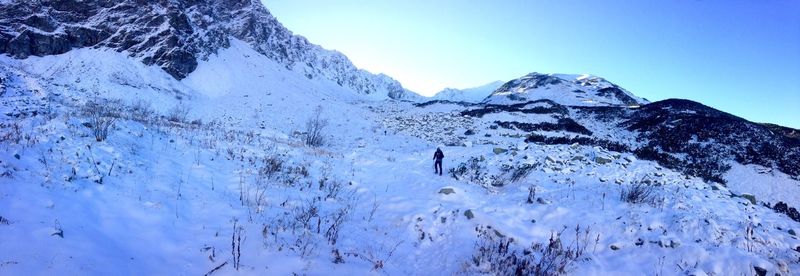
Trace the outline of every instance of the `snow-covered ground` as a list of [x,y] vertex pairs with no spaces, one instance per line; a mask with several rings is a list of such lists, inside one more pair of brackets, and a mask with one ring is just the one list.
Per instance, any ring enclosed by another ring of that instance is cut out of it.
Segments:
[[[565,250],[582,248],[582,255],[567,259],[566,273],[577,275],[752,275],[757,267],[786,276],[800,271],[800,223],[738,195],[751,192],[762,202],[778,199],[797,202],[797,186],[776,192],[753,188],[753,183],[775,179],[766,174],[744,177],[750,167],[734,167],[730,177],[744,180],[726,187],[683,175],[624,153],[580,145],[549,146],[523,143],[515,130],[490,128],[493,121],[551,122],[552,116],[539,114],[489,114],[482,118],[460,116],[461,106],[446,103],[419,107],[409,103],[367,98],[326,80],[311,80],[261,57],[242,43],[237,43],[200,63],[197,70],[184,80],[178,82],[156,67],[145,66],[123,54],[93,49],[74,50],[64,55],[20,60],[0,56],[2,129],[0,149],[0,274],[185,275],[391,274],[398,275],[499,274],[480,257],[480,245],[513,237],[511,248],[520,254],[533,243],[545,243],[559,232]],[[91,132],[87,115],[79,111],[90,100],[121,111],[106,140],[98,142]],[[318,149],[303,144],[303,133],[317,106],[330,122],[325,132],[328,143]],[[620,196],[638,184],[646,184],[651,195],[630,203]],[[443,146],[445,175],[433,175],[432,154],[437,146]],[[171,114],[184,109],[186,117],[173,120]],[[798,183],[786,178],[785,188]]]
[[800,183],[792,179],[787,175],[779,171],[755,165],[742,165],[734,162],[730,171],[726,174],[727,186],[732,192],[739,194],[750,194],[755,196],[757,200],[765,203],[774,204],[779,202],[792,203],[800,203]]

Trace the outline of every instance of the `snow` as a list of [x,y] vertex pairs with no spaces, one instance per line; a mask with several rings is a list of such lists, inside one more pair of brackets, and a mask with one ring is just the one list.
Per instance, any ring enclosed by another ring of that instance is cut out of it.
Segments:
[[444,100],[460,102],[466,102],[475,103],[480,102],[505,83],[502,81],[495,81],[477,87],[462,89],[447,88],[435,94],[431,99],[436,100]]
[[[549,74],[545,75],[533,73],[511,81],[514,85],[509,88],[512,90],[503,90],[499,89],[486,98],[483,102],[493,104],[510,104],[543,99],[551,100],[562,105],[571,106],[623,106],[627,104],[613,95],[604,95],[598,91],[604,88],[616,87],[615,85],[602,78],[590,75],[564,74]],[[550,84],[540,85],[536,80],[536,76],[540,77],[545,76],[560,82],[556,84]],[[638,97],[627,91],[622,90],[624,94],[640,103],[648,103],[645,99]]]
[[725,174],[726,186],[733,192],[737,194],[741,194],[745,193],[755,195],[758,201],[766,203],[773,204],[780,202],[789,203],[792,207],[797,206],[800,201],[800,181],[794,180],[782,172],[756,165],[743,165],[736,163],[731,163],[731,170]]
[[[548,114],[490,113],[481,118],[463,117],[460,104],[437,104],[417,108],[412,103],[371,98],[321,78],[309,79],[257,54],[246,43],[233,40],[231,46],[201,62],[195,72],[178,82],[158,68],[144,65],[122,53],[92,49],[76,49],[63,55],[17,60],[0,56],[0,72],[5,78],[0,114],[37,110],[39,115],[1,116],[2,136],[20,138],[0,140],[0,216],[9,222],[0,224],[0,274],[167,274],[203,275],[222,265],[215,275],[308,274],[312,275],[383,274],[396,275],[481,274],[473,263],[479,228],[488,226],[515,241],[511,246],[520,249],[534,242],[546,242],[554,232],[562,231],[565,246],[575,242],[574,228],[589,229],[591,236],[585,256],[574,261],[567,272],[576,275],[681,275],[688,273],[715,275],[750,274],[755,265],[786,276],[800,271],[798,241],[787,229],[800,230],[800,223],[730,193],[753,193],[762,201],[799,202],[796,182],[778,173],[757,174],[751,166],[732,166],[727,188],[663,168],[655,163],[601,148],[576,145],[553,146],[524,143],[521,131],[490,128],[495,120],[535,123],[555,120]],[[152,103],[154,110],[149,122],[120,118],[107,139],[99,143],[84,124],[88,119],[77,110],[87,100],[120,99],[122,106],[141,98]],[[317,106],[330,122],[326,136],[329,143],[319,148],[304,146],[301,133]],[[481,171],[468,171],[460,177],[434,175],[431,160],[436,145],[444,148],[446,172],[474,159]],[[654,186],[653,202],[640,204],[621,201],[619,192],[642,180]],[[189,121],[199,119],[199,123],[169,122],[159,117],[178,105],[190,107]],[[335,243],[325,233],[344,211]],[[530,173],[514,181],[508,168],[519,168],[532,165]],[[238,232],[241,236],[239,265],[231,249]],[[526,203],[528,188],[534,186],[538,202]],[[318,212],[303,224],[303,209]],[[456,192],[447,196],[438,192],[447,186]],[[470,220],[463,214],[469,209],[476,216]],[[336,251],[344,263],[334,263]],[[15,137],[13,125],[23,133]],[[268,170],[279,161],[276,172]]]

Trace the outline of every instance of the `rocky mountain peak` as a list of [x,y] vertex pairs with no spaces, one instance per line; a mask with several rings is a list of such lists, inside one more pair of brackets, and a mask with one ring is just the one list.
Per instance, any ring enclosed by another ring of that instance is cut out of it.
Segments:
[[199,60],[203,60],[220,49],[230,47],[230,38],[247,42],[258,52],[283,65],[288,69],[302,74],[309,78],[324,78],[362,94],[383,95],[396,99],[412,98],[416,95],[405,89],[396,81],[384,75],[376,75],[356,68],[348,58],[338,52],[326,50],[289,31],[257,0],[164,0],[154,1],[132,0],[115,1],[101,0],[44,0],[40,1],[0,1],[0,54],[7,54],[17,58],[62,54],[74,48],[91,47],[103,47],[126,53],[148,65],[157,65],[178,80],[183,79],[197,68]]
[[492,93],[484,102],[495,104],[510,104],[542,99],[550,99],[560,104],[574,106],[629,106],[647,104],[646,100],[638,97],[618,86],[602,78],[589,75],[547,74],[534,72],[505,83]]

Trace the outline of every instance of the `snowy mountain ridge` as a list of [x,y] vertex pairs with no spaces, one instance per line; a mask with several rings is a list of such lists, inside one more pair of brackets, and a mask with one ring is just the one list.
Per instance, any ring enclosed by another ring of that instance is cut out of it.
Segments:
[[506,82],[500,81],[495,81],[477,87],[461,89],[451,88],[446,88],[432,96],[431,99],[436,100],[444,100],[456,102],[465,102],[476,103],[483,100]]
[[647,104],[647,100],[637,97],[630,92],[600,77],[588,75],[550,74],[544,74],[535,72],[505,83],[485,99],[482,103],[495,104],[510,104],[543,99],[552,100],[560,104],[574,106],[630,106]]
[[324,78],[362,94],[380,98],[405,99],[415,99],[420,96],[403,88],[400,83],[382,74],[376,75],[355,67],[348,58],[338,52],[326,50],[289,31],[257,0],[213,1],[119,1],[94,0],[88,1],[7,1],[0,4],[0,52],[19,58],[60,54],[80,47],[103,47],[126,53],[149,65],[157,65],[177,79],[183,79],[196,69],[199,60],[204,60],[221,49],[229,47],[231,38],[247,42],[259,53],[308,78]]

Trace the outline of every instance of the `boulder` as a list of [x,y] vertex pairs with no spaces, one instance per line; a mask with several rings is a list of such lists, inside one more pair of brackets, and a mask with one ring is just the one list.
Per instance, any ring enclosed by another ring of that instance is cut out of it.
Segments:
[[753,195],[744,193],[744,194],[741,195],[741,197],[746,199],[750,201],[751,203],[751,204],[755,205],[757,201],[756,202],[756,197]]
[[495,154],[500,154],[504,153],[508,151],[507,149],[501,148],[497,147],[499,148],[494,148],[493,151]]
[[756,275],[761,276],[765,276],[767,274],[767,270],[761,267],[755,266],[754,265],[754,269],[756,273]]
[[475,217],[474,214],[471,209],[469,209],[464,212],[465,217],[467,217],[467,219],[473,219]]
[[580,146],[579,143],[574,143],[570,145],[570,148],[575,149],[576,149]]
[[494,228],[494,232],[496,236],[500,238],[504,238],[505,236],[504,234],[499,231],[495,229]]
[[440,189],[439,193],[442,194],[448,195],[450,194],[454,194],[455,192],[456,191],[452,188],[447,187],[445,188]]
[[596,157],[595,158],[595,162],[599,164],[607,164],[612,162],[612,159],[604,157],[598,156]]

